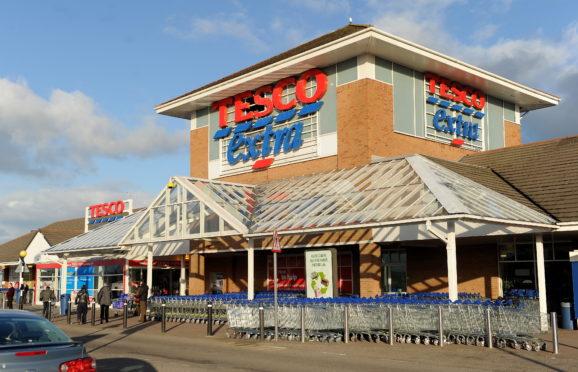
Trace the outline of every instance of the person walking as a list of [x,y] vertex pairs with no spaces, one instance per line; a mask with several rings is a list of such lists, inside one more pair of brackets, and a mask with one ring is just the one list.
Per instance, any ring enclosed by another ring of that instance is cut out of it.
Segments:
[[100,325],[104,321],[108,324],[109,318],[109,307],[112,302],[112,294],[111,289],[108,283],[104,283],[103,287],[99,291],[97,295],[97,301],[100,306]]
[[142,323],[146,321],[146,313],[148,293],[148,287],[142,279],[138,288],[135,294],[135,300],[138,304],[139,310],[139,321]]
[[27,302],[27,298],[29,290],[29,287],[27,283],[25,282],[23,282],[20,288],[20,292],[21,294],[20,299],[20,303],[22,304],[26,304]]
[[13,283],[10,283],[9,287],[6,293],[6,305],[8,309],[13,309],[13,301],[15,293],[15,290],[13,286]]
[[81,291],[80,289],[75,300],[75,304],[77,305],[77,320],[79,324],[86,324],[86,317],[88,309],[89,296],[88,294],[86,285],[82,285]]
[[43,315],[45,318],[49,318],[50,306],[50,302],[55,300],[54,291],[48,286],[47,286],[41,291],[40,295],[40,299],[43,303]]

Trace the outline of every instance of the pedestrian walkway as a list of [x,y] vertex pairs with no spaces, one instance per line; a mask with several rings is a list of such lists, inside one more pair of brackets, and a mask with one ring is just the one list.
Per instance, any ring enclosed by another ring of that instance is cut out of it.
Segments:
[[[414,362],[422,361],[426,366],[433,362],[451,366],[482,370],[535,370],[578,371],[578,331],[559,330],[559,355],[552,354],[551,333],[540,336],[547,340],[547,350],[538,352],[522,350],[504,349],[459,345],[447,345],[442,348],[430,345],[396,344],[392,346],[382,343],[356,342],[347,344],[341,343],[306,343],[283,341],[260,342],[256,340],[227,339],[227,325],[213,325],[213,336],[207,337],[207,324],[173,323],[167,322],[165,334],[161,332],[161,323],[157,321],[139,323],[137,317],[129,317],[127,330],[123,328],[122,316],[111,316],[110,322],[100,325],[97,319],[95,326],[90,325],[91,316],[89,312],[87,325],[76,324],[76,317],[72,317],[73,324],[68,325],[65,316],[56,315],[53,319],[54,323],[74,338],[85,343],[89,352],[103,352],[111,345],[121,340],[134,340],[147,339],[158,343],[157,347],[161,350],[166,346],[163,340],[170,340],[185,347],[189,343],[203,343],[217,347],[240,348],[238,347],[262,345],[262,348],[275,347],[299,353],[306,351],[317,351],[320,355],[328,353],[338,353],[370,358],[390,358]],[[96,338],[100,338],[100,344],[96,345]],[[104,338],[109,341],[102,344]]]

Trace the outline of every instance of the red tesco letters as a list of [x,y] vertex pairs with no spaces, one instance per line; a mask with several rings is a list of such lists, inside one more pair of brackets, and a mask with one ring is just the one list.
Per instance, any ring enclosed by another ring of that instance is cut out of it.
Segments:
[[[307,70],[297,78],[291,77],[285,78],[279,81],[273,86],[269,85],[261,87],[254,91],[246,91],[219,101],[214,102],[211,109],[219,111],[219,127],[223,128],[227,126],[227,108],[234,104],[234,121],[237,123],[270,115],[274,108],[280,111],[289,110],[296,106],[297,101],[306,104],[315,102],[322,98],[327,90],[328,82],[327,75],[322,71],[318,69]],[[283,92],[290,86],[295,86],[295,97],[290,99],[288,102],[283,102],[284,97]],[[313,79],[316,81],[316,86],[314,91],[311,96],[307,96],[307,85],[308,81]],[[265,107],[260,111],[250,111],[251,99],[254,104]]]
[[123,201],[118,201],[90,206],[88,207],[90,211],[91,218],[107,216],[108,215],[119,214],[124,212],[124,208],[125,206]]
[[426,80],[429,80],[429,93],[434,94],[436,93],[436,86],[439,86],[439,96],[457,102],[461,102],[467,106],[474,106],[477,110],[482,110],[486,103],[486,98],[483,92],[467,86],[463,86],[459,83],[440,77],[431,73],[426,73],[425,76]]

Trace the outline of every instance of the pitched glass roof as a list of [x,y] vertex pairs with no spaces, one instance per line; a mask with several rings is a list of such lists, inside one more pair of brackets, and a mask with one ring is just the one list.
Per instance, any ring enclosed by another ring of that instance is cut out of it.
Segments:
[[130,244],[157,241],[203,238],[227,235],[267,235],[274,231],[320,231],[335,228],[355,228],[362,225],[377,226],[381,224],[465,215],[538,224],[554,224],[553,219],[506,197],[450,170],[420,155],[413,155],[392,159],[388,159],[359,167],[259,184],[254,186],[182,177],[173,177],[170,187],[165,188],[125,237],[121,244]]

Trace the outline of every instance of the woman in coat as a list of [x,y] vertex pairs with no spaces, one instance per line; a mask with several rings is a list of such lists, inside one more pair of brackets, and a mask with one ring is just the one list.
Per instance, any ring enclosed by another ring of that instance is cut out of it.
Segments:
[[86,285],[82,285],[81,289],[78,293],[75,302],[77,305],[77,318],[79,325],[80,323],[85,324],[86,322],[86,317],[88,309],[89,297]]
[[109,319],[109,307],[112,302],[112,294],[111,289],[108,283],[104,283],[103,287],[99,291],[97,295],[97,301],[100,306],[100,324],[102,324],[103,320],[108,323]]

